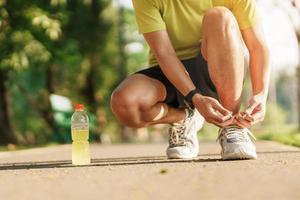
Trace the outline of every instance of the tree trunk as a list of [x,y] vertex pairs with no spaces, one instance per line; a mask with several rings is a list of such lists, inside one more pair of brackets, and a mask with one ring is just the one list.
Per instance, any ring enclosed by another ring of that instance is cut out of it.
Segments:
[[53,112],[52,111],[50,99],[49,94],[54,93],[55,93],[54,81],[56,70],[56,65],[52,64],[50,64],[47,69],[45,73],[46,73],[45,78],[46,76],[45,85],[45,90],[41,90],[38,94],[38,98],[35,97],[30,94],[26,88],[17,82],[15,82],[15,84],[19,90],[20,92],[25,98],[29,104],[32,109],[38,112],[45,121],[49,128],[51,132],[55,131],[54,120]]
[[55,92],[54,84],[54,80],[56,72],[57,66],[54,64],[50,64],[46,72],[47,73],[46,76],[46,87],[48,91],[50,94]]
[[96,109],[96,99],[95,95],[96,91],[94,82],[95,68],[100,66],[94,66],[98,64],[95,64],[99,62],[95,61],[98,59],[97,56],[93,55],[91,55],[89,59],[90,63],[90,68],[85,79],[85,86],[82,91],[82,92],[85,98],[86,96],[86,100],[90,108],[95,111]]
[[[127,59],[125,49],[126,42],[125,33],[125,11],[123,6],[119,5],[120,6],[118,12],[118,37],[119,57],[119,61],[120,79],[119,83],[120,82],[126,78],[127,72]],[[132,129],[129,130],[128,128],[123,125],[120,126],[121,130],[121,137],[122,141],[127,142],[129,142],[131,138],[132,134]]]
[[90,64],[90,68],[88,73],[86,77],[86,84],[82,91],[82,93],[85,97],[86,101],[90,108],[90,111],[95,114],[96,118],[96,121],[97,125],[95,130],[94,131],[94,135],[96,136],[94,139],[99,142],[101,142],[101,139],[102,127],[104,127],[106,122],[106,118],[105,113],[101,111],[101,107],[100,107],[102,98],[97,97],[96,79],[97,79],[95,76],[100,67],[100,56],[98,52],[94,52],[96,53],[92,53],[89,57]]
[[7,71],[2,69],[0,69],[0,144],[7,144],[11,143],[13,144],[17,144],[17,140],[13,127],[9,113],[9,104],[7,96],[8,92],[5,84],[8,78],[7,75]]
[[50,98],[50,94],[56,93],[55,92],[54,82],[56,71],[56,65],[54,64],[50,64],[46,72],[46,91],[44,100],[43,105],[45,105],[41,108],[41,112],[44,117],[44,118],[52,131],[54,130],[54,118],[51,106]]
[[127,73],[127,59],[125,51],[126,39],[124,33],[125,35],[125,11],[123,7],[121,6],[120,5],[119,12],[118,30],[119,52],[119,56],[120,62],[119,60],[120,74],[120,79],[122,80],[126,77]]
[[[43,100],[43,102],[39,102],[37,99],[30,95],[28,91],[21,85],[16,83],[16,85],[20,92],[22,94],[29,104],[30,108],[38,112],[45,121],[48,126],[49,129],[53,130],[54,123],[54,119],[53,114],[51,111],[49,96],[50,95],[45,95],[47,96],[42,99],[46,99],[48,100]],[[50,109],[45,109],[48,108]]]

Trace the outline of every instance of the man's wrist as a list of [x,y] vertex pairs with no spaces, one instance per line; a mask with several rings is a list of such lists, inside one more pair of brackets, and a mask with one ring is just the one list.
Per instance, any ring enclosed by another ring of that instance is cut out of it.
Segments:
[[260,96],[265,102],[267,99],[268,95],[268,91],[266,90],[261,90],[263,91],[258,91],[254,92],[256,91],[253,92],[253,96]]
[[187,105],[188,106],[192,108],[194,108],[194,104],[193,100],[194,96],[198,95],[200,94],[200,90],[196,88],[192,90],[188,93],[188,94],[184,96],[184,100]]
[[196,102],[200,100],[198,99],[201,99],[203,96],[199,93],[198,93],[194,95],[192,99],[192,103],[195,105]]

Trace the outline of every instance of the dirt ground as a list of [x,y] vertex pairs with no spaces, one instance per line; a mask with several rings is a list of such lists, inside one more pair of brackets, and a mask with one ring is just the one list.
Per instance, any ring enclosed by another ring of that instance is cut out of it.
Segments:
[[243,161],[220,161],[219,146],[215,143],[201,143],[201,154],[196,160],[167,160],[164,155],[166,144],[133,144],[104,146],[100,145],[92,145],[91,149],[93,161],[90,166],[80,167],[71,166],[70,159],[71,153],[69,145],[41,148],[12,152],[0,152],[0,200],[53,200],[57,199],[74,200],[84,199],[88,200],[105,199],[111,200],[118,199],[123,200],[170,199],[174,200],[181,199],[240,199],[261,199],[300,200],[300,149],[271,142],[257,142],[259,159]]

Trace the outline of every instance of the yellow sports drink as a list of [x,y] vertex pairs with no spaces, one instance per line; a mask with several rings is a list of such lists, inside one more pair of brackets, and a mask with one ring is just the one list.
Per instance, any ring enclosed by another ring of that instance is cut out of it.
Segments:
[[72,164],[77,165],[86,165],[90,164],[91,160],[90,156],[89,141],[88,142],[89,136],[89,122],[87,114],[84,111],[84,106],[81,104],[77,104],[75,107],[75,111],[71,119],[71,126],[72,146]]

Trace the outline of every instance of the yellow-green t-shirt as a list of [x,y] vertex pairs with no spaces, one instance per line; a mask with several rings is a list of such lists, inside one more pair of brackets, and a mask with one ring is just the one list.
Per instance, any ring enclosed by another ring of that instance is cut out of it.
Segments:
[[[229,9],[235,17],[241,30],[246,29],[254,25],[259,19],[255,0],[133,0],[133,1],[139,33],[143,33],[152,32],[160,30],[167,30],[169,37],[179,59],[182,60],[196,57],[199,52],[199,48],[201,36],[202,19],[206,11],[211,8],[218,6],[223,6]],[[153,66],[157,64],[157,61],[153,53],[150,50],[149,57],[149,64]]]

